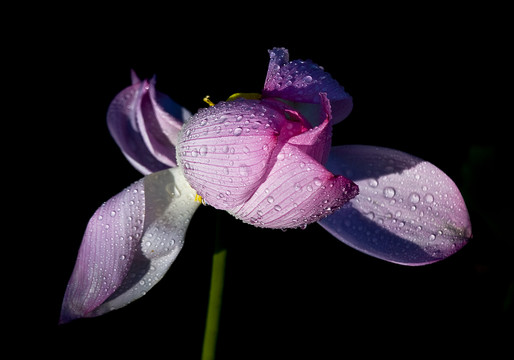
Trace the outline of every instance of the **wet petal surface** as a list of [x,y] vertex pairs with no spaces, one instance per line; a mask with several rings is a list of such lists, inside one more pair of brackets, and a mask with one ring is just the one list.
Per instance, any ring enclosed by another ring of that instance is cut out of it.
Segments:
[[335,176],[317,161],[300,150],[297,146],[287,143],[282,148],[270,173],[265,181],[245,204],[228,212],[243,221],[258,227],[275,228],[302,228],[329,215],[357,194],[358,188],[354,183],[342,176]]
[[451,179],[435,166],[414,156],[396,150],[368,146],[352,145],[333,148],[326,166],[331,171],[350,177],[358,185],[361,193],[336,213],[318,222],[326,229],[341,241],[367,254],[392,262],[408,265],[421,265],[430,263],[446,258],[463,247],[471,236],[471,224],[464,201],[458,189]]
[[269,171],[268,164],[271,156],[277,144],[281,124],[286,121],[284,114],[273,107],[256,100],[237,100],[232,102],[222,102],[213,107],[202,109],[186,123],[180,136],[179,145],[179,165],[183,167],[185,175],[190,184],[207,203],[219,209],[227,209],[238,205],[247,200],[264,179],[265,174]]
[[319,93],[326,93],[332,105],[334,120],[334,124],[341,121],[352,111],[352,99],[350,95],[345,92],[343,87],[318,65],[309,60],[304,61],[300,60],[289,61],[289,54],[287,50],[283,48],[274,48],[270,53],[270,62],[263,92],[263,96],[268,97],[275,97],[299,103],[318,104],[320,103]]
[[61,311],[61,323],[67,322],[77,318],[97,316],[126,305],[144,295],[161,279],[175,259],[182,247],[186,231],[190,220],[199,203],[194,201],[195,193],[186,182],[179,167],[152,174],[135,183],[102,205],[89,221],[79,252],[76,264],[66,290]]

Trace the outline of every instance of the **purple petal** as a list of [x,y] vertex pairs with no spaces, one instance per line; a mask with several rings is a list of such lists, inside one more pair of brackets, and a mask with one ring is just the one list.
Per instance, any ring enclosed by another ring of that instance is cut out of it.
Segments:
[[283,48],[274,48],[270,53],[270,62],[262,96],[269,97],[276,97],[294,102],[316,104],[320,103],[319,93],[326,93],[332,105],[334,123],[338,123],[344,119],[352,110],[352,99],[350,95],[345,92],[343,87],[318,65],[309,60],[306,61],[300,60],[289,61],[289,55],[287,50]]
[[451,255],[463,247],[471,236],[471,224],[464,201],[457,187],[451,179],[434,165],[408,154],[396,150],[367,146],[354,145],[334,147],[327,163],[327,168],[334,172],[348,176],[359,186],[360,194],[335,213],[319,222],[326,229],[337,238],[347,244],[365,253],[391,262],[408,265],[422,265],[438,261]]
[[195,193],[186,182],[180,168],[174,168],[149,175],[129,187],[102,205],[95,213],[89,222],[79,252],[76,264],[66,290],[61,311],[61,324],[77,318],[97,316],[121,307],[142,296],[161,279],[175,259],[183,245],[184,237],[191,217],[199,205],[194,199]]
[[[137,82],[122,91],[114,98],[109,107],[107,115],[107,123],[112,136],[126,157],[136,169],[142,173],[147,174],[170,167],[176,166],[175,159],[175,149],[178,133],[182,125],[183,120],[189,117],[190,113],[175,103],[167,96],[155,90],[155,81]],[[133,71],[131,80],[134,82],[139,80]]]
[[270,228],[290,228],[303,227],[332,213],[350,199],[357,195],[358,189],[354,183],[342,176],[335,176],[324,168],[319,162],[306,154],[295,145],[288,143],[283,146],[281,151],[277,156],[277,160],[265,181],[245,204],[229,211],[231,214],[245,222],[256,226]]
[[178,140],[178,136],[184,121],[190,117],[191,113],[174,102],[166,95],[155,90],[155,78],[153,78],[148,85],[148,91],[144,92],[141,101],[137,114],[138,123],[141,134],[150,152],[162,163],[170,167],[176,166],[176,154],[175,149]]
[[281,124],[286,121],[285,114],[269,104],[254,100],[237,100],[232,102],[222,102],[213,107],[202,109],[186,123],[180,137],[178,148],[178,157],[179,165],[184,168],[185,175],[191,185],[208,204],[220,209],[228,209],[236,206],[248,199],[264,179],[265,174],[269,171],[268,165],[271,156],[278,142],[279,133]]

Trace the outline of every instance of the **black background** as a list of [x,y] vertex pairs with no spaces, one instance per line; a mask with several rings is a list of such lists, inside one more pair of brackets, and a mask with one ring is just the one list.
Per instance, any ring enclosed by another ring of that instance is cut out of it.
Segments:
[[[34,18],[10,28],[10,35],[25,29],[24,37],[9,36],[10,49],[4,57],[14,60],[6,69],[7,89],[14,101],[6,103],[9,125],[22,125],[5,136],[4,147],[12,136],[17,145],[5,148],[8,182],[17,189],[4,235],[10,261],[4,282],[18,285],[3,294],[12,304],[4,310],[15,320],[9,333],[22,342],[17,351],[37,349],[45,354],[126,356],[133,354],[178,359],[199,359],[208,294],[215,223],[221,221],[221,234],[228,246],[227,273],[218,351],[218,359],[281,358],[340,359],[358,351],[359,355],[408,355],[473,352],[482,349],[495,350],[512,328],[513,276],[512,210],[508,208],[512,183],[508,120],[499,110],[506,97],[503,93],[505,50],[501,9],[430,7],[391,7],[355,9],[343,2],[336,7],[318,4],[283,6],[256,3],[222,7],[215,4],[125,8],[108,11],[102,8],[30,9]],[[236,92],[260,92],[268,66],[268,49],[277,46],[288,47],[292,59],[311,59],[322,66],[354,97],[354,110],[346,120],[334,128],[333,144],[375,144],[408,152],[436,164],[456,182],[466,199],[475,236],[461,252],[439,263],[423,267],[404,267],[366,256],[342,244],[314,223],[305,230],[276,231],[254,228],[212,208],[201,206],[190,224],[184,248],[166,276],[146,296],[124,308],[101,317],[57,326],[62,299],[88,219],[99,205],[142,176],[125,159],[110,136],[105,121],[107,107],[116,94],[130,84],[131,68],[142,78],[157,77],[157,89],[193,112],[206,105],[201,99],[208,94],[215,103]],[[8,235],[11,225],[17,229],[17,235]]]

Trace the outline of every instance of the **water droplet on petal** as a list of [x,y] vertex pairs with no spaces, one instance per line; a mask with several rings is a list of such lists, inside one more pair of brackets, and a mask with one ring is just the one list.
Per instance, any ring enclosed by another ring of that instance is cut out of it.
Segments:
[[431,194],[426,194],[425,197],[425,201],[428,203],[432,203],[434,200],[434,196]]
[[418,203],[420,200],[420,195],[416,193],[411,193],[410,197],[409,195],[409,200],[413,203]]
[[308,83],[312,82],[313,79],[312,76],[308,75],[304,77],[303,80],[304,82]]
[[239,168],[239,172],[241,176],[245,176],[245,177],[250,175],[250,169],[249,167],[245,165],[241,165]]
[[270,195],[267,199],[267,202],[271,204],[272,203],[274,202],[274,198],[271,196]]
[[110,213],[111,218],[112,217],[115,217],[116,215],[116,211],[112,210]]
[[394,188],[390,187],[385,187],[383,190],[383,195],[387,198],[393,198],[395,196],[396,192],[396,190]]
[[234,130],[233,134],[236,136],[238,136],[242,133],[243,129],[240,127],[238,127]]
[[375,179],[370,179],[368,183],[370,187],[377,187],[378,185],[378,181]]

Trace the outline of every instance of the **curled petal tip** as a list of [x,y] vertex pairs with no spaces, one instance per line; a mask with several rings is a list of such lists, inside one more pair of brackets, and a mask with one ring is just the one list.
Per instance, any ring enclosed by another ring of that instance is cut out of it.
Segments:
[[275,97],[298,103],[320,104],[319,92],[326,93],[332,104],[332,109],[334,120],[336,124],[343,120],[351,112],[352,106],[352,98],[336,80],[332,78],[330,74],[325,72],[323,68],[309,60],[297,60],[289,61],[289,55],[287,50],[283,48],[274,48],[270,53],[270,61],[263,91],[263,96],[268,97]]
[[136,169],[145,175],[157,171],[176,166],[176,161],[175,147],[178,135],[184,120],[190,116],[189,112],[174,102],[167,96],[155,90],[155,79],[141,81],[132,70],[132,85],[121,91],[113,100],[109,106],[107,114],[107,123],[111,134],[125,156]]

